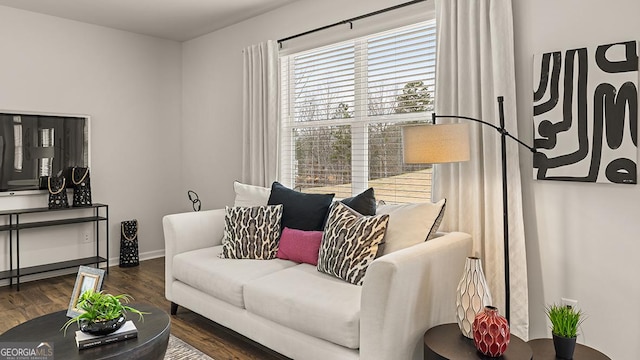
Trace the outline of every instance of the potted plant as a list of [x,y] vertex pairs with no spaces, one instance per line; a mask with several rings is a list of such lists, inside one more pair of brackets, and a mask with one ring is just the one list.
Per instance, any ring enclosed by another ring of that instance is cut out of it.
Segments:
[[133,298],[127,294],[114,295],[88,290],[82,294],[78,300],[77,307],[85,312],[77,316],[72,318],[65,323],[62,328],[66,334],[67,328],[74,322],[78,323],[80,330],[95,335],[104,335],[116,331],[124,324],[126,319],[125,312],[131,312],[139,315],[142,321],[144,313],[127,305],[126,304]]
[[552,325],[552,331],[553,341],[557,357],[561,359],[572,359],[576,341],[578,328],[584,320],[583,312],[570,306],[558,305],[554,304],[546,308],[546,313]]

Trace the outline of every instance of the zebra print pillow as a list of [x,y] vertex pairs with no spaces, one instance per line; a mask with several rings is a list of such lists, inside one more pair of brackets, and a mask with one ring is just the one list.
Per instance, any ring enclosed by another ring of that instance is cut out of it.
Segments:
[[389,215],[364,216],[356,212],[340,202],[336,202],[331,207],[322,240],[317,267],[318,271],[332,275],[357,285],[362,285],[367,267],[374,260],[379,246],[383,241],[389,218]]
[[237,259],[260,259],[265,260],[275,258],[278,250],[278,242],[280,235],[280,224],[282,216],[283,206],[281,205],[273,206],[243,207],[225,207],[225,219],[222,258]]

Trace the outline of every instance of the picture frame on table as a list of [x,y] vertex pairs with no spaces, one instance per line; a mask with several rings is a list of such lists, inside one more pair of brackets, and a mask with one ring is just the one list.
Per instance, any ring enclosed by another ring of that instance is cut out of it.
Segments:
[[97,292],[101,290],[104,278],[105,270],[86,266],[80,266],[78,272],[75,284],[67,313],[67,316],[73,318],[85,312],[77,307],[78,301],[80,297],[85,291],[90,290]]

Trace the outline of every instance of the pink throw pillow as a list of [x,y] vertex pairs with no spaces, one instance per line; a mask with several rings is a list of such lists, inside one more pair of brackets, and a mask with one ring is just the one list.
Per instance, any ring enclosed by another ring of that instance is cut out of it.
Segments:
[[285,227],[281,235],[279,242],[279,247],[277,253],[277,257],[281,259],[290,260],[301,263],[307,263],[313,265],[317,265],[319,254],[319,250],[323,234],[323,231],[307,231],[292,229]]

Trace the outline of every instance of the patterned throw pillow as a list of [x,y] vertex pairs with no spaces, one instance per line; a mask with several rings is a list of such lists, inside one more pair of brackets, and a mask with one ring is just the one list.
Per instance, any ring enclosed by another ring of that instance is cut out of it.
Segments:
[[278,241],[280,234],[280,225],[283,208],[281,204],[274,206],[242,207],[225,207],[225,220],[223,246],[222,257],[232,259],[260,259],[265,260],[275,258],[278,250]]
[[317,269],[321,272],[329,274],[357,285],[362,285],[367,267],[374,260],[379,246],[383,241],[389,218],[389,215],[364,216],[356,212],[340,202],[335,202],[330,210],[321,245]]

